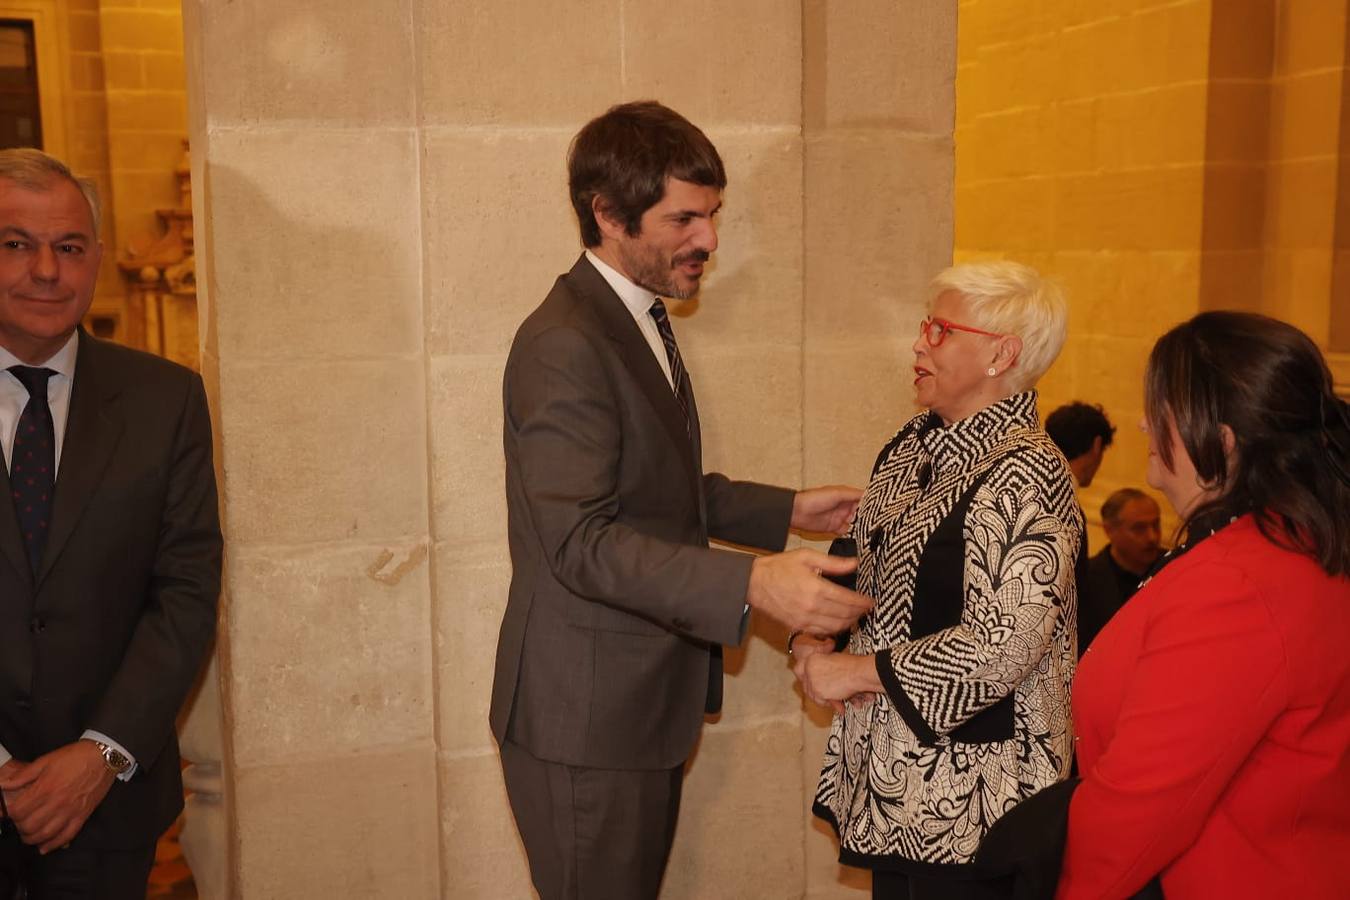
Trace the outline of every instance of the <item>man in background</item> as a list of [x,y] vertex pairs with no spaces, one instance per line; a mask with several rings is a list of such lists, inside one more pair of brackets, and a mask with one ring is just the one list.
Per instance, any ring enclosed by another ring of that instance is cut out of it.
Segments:
[[1079,595],[1079,654],[1084,653],[1095,637],[1111,618],[1137,590],[1141,580],[1161,554],[1160,535],[1160,510],[1158,504],[1144,492],[1133,488],[1123,488],[1110,495],[1101,508],[1102,524],[1110,543],[1089,561]]
[[1101,464],[1106,448],[1111,445],[1115,430],[1100,405],[1073,402],[1052,410],[1045,422],[1045,430],[1063,453],[1078,485],[1085,488],[1090,485]]
[[709,539],[781,551],[790,527],[817,532],[842,531],[862,492],[852,488],[824,488],[799,492],[703,473],[699,407],[662,298],[692,298],[718,241],[716,219],[727,177],[719,155],[702,130],[655,101],[618,105],[582,128],[568,154],[569,188],[585,251],[516,333],[504,376],[504,440],[512,579],[498,647],[491,714],[511,806],[541,897],[641,900],[657,896],[675,831],[684,768],[706,715],[721,709],[723,646],[742,642],[751,608],[796,629],[829,635],[849,628],[872,604],[819,575],[846,573],[856,564],[807,549],[758,557],[708,547]]
[[92,184],[74,177],[63,163],[34,149],[0,150],[0,435],[5,465],[0,474],[0,788],[9,817],[21,836],[31,898],[143,900],[157,839],[184,807],[175,720],[208,652],[214,634],[222,552],[207,403],[199,376],[166,360],[94,339],[79,326],[92,300],[101,257],[98,198]]

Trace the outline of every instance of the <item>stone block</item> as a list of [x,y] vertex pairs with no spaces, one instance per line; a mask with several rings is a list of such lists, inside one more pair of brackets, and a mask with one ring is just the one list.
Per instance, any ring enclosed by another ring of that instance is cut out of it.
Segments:
[[949,141],[936,139],[917,140],[901,135],[869,135],[808,140],[806,151],[806,248],[807,252],[805,326],[808,336],[831,339],[906,333],[916,327],[908,314],[899,312],[907,302],[927,303],[926,286],[935,273],[951,263],[953,151]]
[[[767,616],[752,613],[749,634],[741,646],[724,648],[724,706],[712,729],[734,729],[751,727],[768,719],[794,716],[800,711],[802,700],[785,649],[788,630]],[[803,544],[821,552],[826,552],[828,543]]]
[[1163,250],[1198,249],[1202,230],[1204,167],[1197,165],[1066,176],[1055,180],[1053,241],[1061,249],[1090,249],[1101,248]]
[[258,900],[289,900],[306,897],[374,897],[431,898],[440,896],[437,827],[437,773],[430,745],[365,755],[336,755],[276,766],[236,765],[234,776],[236,895]]
[[279,764],[314,757],[317,737],[326,756],[371,752],[384,748],[432,743],[433,732],[432,644],[428,629],[430,593],[426,542],[343,545],[299,548],[234,545],[228,561],[229,602],[226,623],[229,650],[228,679],[235,758],[250,766]]
[[142,90],[145,86],[143,68],[142,64],[143,54],[133,50],[115,50],[105,52],[102,57],[106,75],[107,89],[113,91]]
[[[623,15],[624,92],[631,97],[655,97],[675,109],[705,130],[721,124],[780,126],[795,131],[801,126],[802,98],[802,14],[800,0],[747,0],[733,5],[712,0],[692,0],[675,12],[660,4],[624,4]],[[714,59],[716,64],[699,64]]]
[[1299,159],[1311,157],[1329,157],[1338,155],[1340,136],[1336,127],[1330,127],[1330,123],[1339,122],[1341,115],[1343,68],[1297,75],[1274,83],[1270,87],[1270,111],[1271,157],[1275,159]]
[[1055,224],[1055,187],[1058,179],[1039,177],[999,180],[959,186],[955,190],[955,209],[961,212],[955,219],[955,245],[965,251],[986,254],[1019,253],[1045,249],[1056,245],[1052,234]]
[[489,729],[488,715],[494,671],[495,651],[511,575],[509,554],[504,540],[472,543],[436,543],[433,557],[435,597],[436,680],[439,711],[437,721],[439,751],[452,756],[480,753],[495,755],[496,748]]
[[625,88],[621,61],[623,6],[618,0],[578,0],[567,5],[565,12],[542,0],[471,0],[450,5],[439,0],[417,0],[415,7],[421,115],[425,124],[559,126],[573,129],[633,93]]
[[[565,158],[571,132],[497,133],[484,131],[465,134],[433,133],[424,138],[422,188],[426,262],[428,349],[432,354],[505,354],[520,322],[542,301],[558,276],[569,270],[583,249],[567,192]],[[508,265],[496,264],[505,248],[510,248]]]
[[1264,253],[1260,250],[1207,250],[1203,253],[1200,292],[1200,306],[1207,309],[1236,309],[1260,312],[1263,300],[1263,272],[1265,264]]
[[1209,163],[1240,163],[1250,165],[1263,164],[1270,154],[1270,110],[1272,87],[1267,81],[1233,81],[1209,81],[1205,130],[1206,158]]
[[501,388],[505,354],[468,357],[432,357],[429,373],[429,410],[433,527],[437,541],[460,542],[488,541],[506,538],[506,523]]
[[[831,341],[809,340],[804,367],[805,414],[803,427],[804,479],[805,484],[845,483],[865,487],[878,451],[914,413],[912,337],[895,333]],[[905,308],[915,326],[924,313],[921,307],[911,304]]]
[[1265,303],[1262,312],[1288,322],[1306,332],[1319,346],[1326,347],[1329,339],[1333,302],[1331,294],[1334,254],[1330,248],[1292,248],[1267,252],[1265,274]]
[[[229,539],[234,546],[277,542],[302,543],[340,540],[406,542],[421,540],[428,523],[424,368],[420,358],[324,363],[282,358],[268,363],[247,363],[232,358],[239,350],[222,339],[219,429],[222,435],[223,493]],[[217,295],[222,306],[230,301]]]
[[797,344],[801,339],[801,311],[804,258],[802,251],[802,144],[800,138],[775,132],[709,132],[728,170],[728,182],[723,210],[719,215],[719,247],[713,257],[696,300],[671,304],[677,337],[689,332],[701,343],[720,346],[748,342]]
[[801,451],[802,393],[799,348],[795,346],[747,344],[736,346],[708,346],[691,339],[681,344],[697,399],[702,435],[704,471],[719,471],[730,477],[798,488],[801,475]]
[[1334,240],[1336,196],[1339,160],[1333,158],[1289,160],[1269,164],[1266,197],[1266,225],[1267,245],[1277,248],[1301,249],[1330,248]]
[[1211,25],[1209,47],[1209,69],[1211,79],[1217,81],[1228,79],[1250,79],[1265,82],[1272,73],[1277,32],[1275,14],[1276,6],[1288,6],[1271,0],[1228,0],[1222,3],[1211,4]]
[[67,15],[67,32],[70,52],[102,52],[99,21],[99,13],[95,10],[81,10],[71,9]]
[[1248,250],[1262,246],[1266,238],[1267,220],[1267,169],[1262,164],[1215,164],[1207,167],[1205,173],[1203,236],[1203,248],[1207,251],[1225,251]]
[[1345,64],[1345,42],[1347,7],[1344,0],[1319,3],[1276,3],[1266,0],[1266,4],[1275,8],[1275,21],[1271,30],[1275,41],[1275,75],[1283,75],[1329,68],[1341,69]]
[[173,9],[127,9],[103,8],[100,13],[102,44],[105,51],[158,51],[183,53],[183,28],[181,12]]
[[1094,162],[1102,169],[1158,167],[1180,164],[1200,164],[1206,160],[1208,150],[1207,121],[1208,85],[1200,82],[1147,88],[1137,92],[1099,97],[1094,102]]
[[[163,201],[169,207],[177,207],[178,190],[176,181],[171,174],[184,156],[183,134],[170,132],[134,132],[122,131],[114,134],[109,142],[110,166],[120,176],[124,173],[137,170],[155,174],[163,185],[154,198]],[[132,234],[124,238],[135,238]]]
[[[1065,76],[1066,71],[1080,65],[1093,65],[1090,61],[1081,59],[1071,64],[1069,53],[1078,47],[1073,33],[1037,35],[1018,42],[983,46],[974,76],[980,85],[984,113],[1025,106],[1048,104],[1060,99],[1089,95],[1093,92],[1081,91],[1076,95],[1069,90],[1074,82]],[[1079,79],[1091,73],[1080,72]]]
[[185,133],[187,120],[186,96],[183,91],[131,91],[110,90],[107,95],[109,130],[114,133],[120,130],[164,130]]
[[803,94],[805,125],[808,131],[824,128],[890,129],[946,135],[951,132],[955,108],[956,17],[951,0],[921,0],[900,5],[886,0],[833,4],[820,0],[810,0],[803,4],[804,37]]
[[498,755],[494,752],[470,755],[441,754],[438,765],[440,780],[443,883],[448,886],[446,895],[461,900],[496,900],[500,898],[533,897],[527,861],[508,804]]
[[71,53],[69,57],[69,78],[72,92],[101,92],[105,90],[105,61],[102,56],[91,53]]
[[802,851],[803,827],[800,763],[802,741],[800,726],[796,716],[784,721],[774,721],[740,729],[707,728],[687,767],[680,821],[661,896],[675,900],[715,897],[789,898],[801,896],[804,880]]
[[422,307],[417,157],[413,135],[404,131],[334,132],[283,131],[262,133],[228,131],[211,136],[209,234],[219,339],[232,359],[357,358],[420,352]]
[[146,83],[150,88],[185,90],[186,76],[183,54],[179,53],[147,53],[142,56]]
[[203,3],[200,11],[202,92],[201,100],[213,127],[266,122],[310,122],[341,126],[411,126],[414,122],[416,85],[411,0],[353,0],[337,4],[322,0],[292,0],[283,4],[269,0],[235,0],[229,3]]

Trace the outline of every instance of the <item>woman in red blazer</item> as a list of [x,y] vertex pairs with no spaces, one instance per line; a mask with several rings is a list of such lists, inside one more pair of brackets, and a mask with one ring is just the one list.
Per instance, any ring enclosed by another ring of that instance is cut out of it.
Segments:
[[1068,840],[1057,895],[1060,900],[1130,898],[1159,876],[1167,900],[1194,898],[1350,898],[1350,497],[1350,418],[1317,347],[1297,328],[1265,317],[1226,311],[1198,315],[1165,335],[1153,349],[1146,374],[1145,424],[1149,437],[1148,481],[1167,496],[1183,520],[1184,540],[1100,635],[1080,664],[1072,698],[1082,782],[1070,803]]

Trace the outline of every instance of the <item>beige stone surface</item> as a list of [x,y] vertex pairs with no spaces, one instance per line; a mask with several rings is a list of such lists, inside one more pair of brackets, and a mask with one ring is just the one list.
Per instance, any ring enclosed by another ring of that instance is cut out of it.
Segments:
[[442,754],[459,755],[496,752],[488,724],[488,713],[497,641],[511,574],[509,556],[504,540],[473,544],[445,543],[436,545],[433,556],[433,574],[436,593],[434,602],[437,702],[437,745]]
[[293,359],[368,358],[420,352],[422,307],[417,158],[414,136],[408,131],[286,131],[263,132],[229,131],[212,136],[208,175],[211,183],[214,288],[223,298],[215,313],[220,342],[235,348],[236,359]]
[[[921,0],[896,4],[893,0],[835,3],[824,0],[807,0],[802,4],[804,28],[804,116],[808,128],[893,129],[909,132],[950,133],[955,106],[955,42],[933,39],[952,24],[951,0]],[[1026,7],[1021,6],[1018,15],[1028,15]]]
[[427,291],[427,347],[429,354],[505,354],[518,323],[542,301],[558,276],[570,269],[582,249],[567,192],[565,156],[571,133],[559,129],[539,132],[428,132],[424,138],[422,199]]
[[506,539],[505,466],[503,453],[501,387],[505,355],[433,357],[429,363],[428,382],[433,527],[438,541],[466,543]]
[[[805,365],[805,404],[810,412],[805,440],[805,482],[809,484],[842,483],[865,487],[878,452],[895,432],[914,414],[911,339],[904,337],[877,337],[814,343]],[[914,331],[923,313],[913,306]]]
[[438,765],[441,797],[440,818],[443,851],[441,856],[443,896],[464,900],[492,900],[533,897],[526,858],[507,803],[499,759],[494,751],[467,755],[441,754]]
[[337,755],[275,766],[236,765],[234,776],[235,800],[240,813],[235,824],[238,855],[235,895],[258,900],[290,900],[313,897],[393,897],[415,900],[440,896],[437,838],[437,775],[430,744],[359,755]]
[[802,797],[800,791],[801,730],[795,717],[736,729],[707,728],[691,762],[687,765],[681,815],[661,897],[676,900],[716,897],[794,898],[801,896],[804,877]]
[[470,0],[453,4],[435,0],[415,0],[417,55],[422,119],[426,124],[556,126],[570,130],[630,95],[623,80],[622,60],[624,5],[620,0],[572,0],[564,10],[546,0]]
[[227,3],[197,1],[201,6],[201,28],[210,38],[201,45],[204,69],[210,74],[202,83],[203,99],[213,126],[284,121],[311,122],[368,129],[413,124],[416,88],[411,0],[351,0],[337,4],[323,0],[237,0]]
[[630,3],[624,4],[624,91],[626,98],[653,97],[676,109],[704,129],[734,122],[738,127],[772,125],[796,128],[801,122],[802,86],[802,13],[800,0],[745,0],[731,5],[713,0],[691,0],[676,11],[662,4]]
[[406,745],[429,745],[433,735],[432,640],[425,627],[430,617],[427,548],[424,543],[345,544],[307,549],[233,546],[226,571],[232,589],[227,624],[231,660],[227,675],[233,703],[234,757],[251,765],[268,765],[315,757],[317,738],[324,758],[351,753],[368,754]]
[[[227,538],[233,543],[303,543],[349,539],[361,541],[405,541],[419,539],[427,530],[426,432],[423,369],[420,360],[253,364],[231,361],[227,355],[238,346],[222,341],[218,427],[222,432],[223,496],[228,522]],[[224,306],[230,295],[218,294],[217,302]],[[371,472],[400,474],[375,476]]]

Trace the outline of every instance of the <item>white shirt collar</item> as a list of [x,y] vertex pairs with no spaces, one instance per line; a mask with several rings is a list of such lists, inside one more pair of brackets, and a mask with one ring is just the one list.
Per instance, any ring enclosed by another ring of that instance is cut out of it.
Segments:
[[[78,348],[78,330],[73,332],[63,346],[45,361],[38,363],[36,367],[43,367],[51,369],[68,378],[72,378],[75,370]],[[6,370],[10,367],[16,365],[29,365],[18,358],[4,347],[0,345],[0,371]]]
[[585,256],[616,293],[635,319],[647,316],[653,303],[658,298],[656,294],[635,284],[622,274],[607,264],[589,249],[586,249]]

